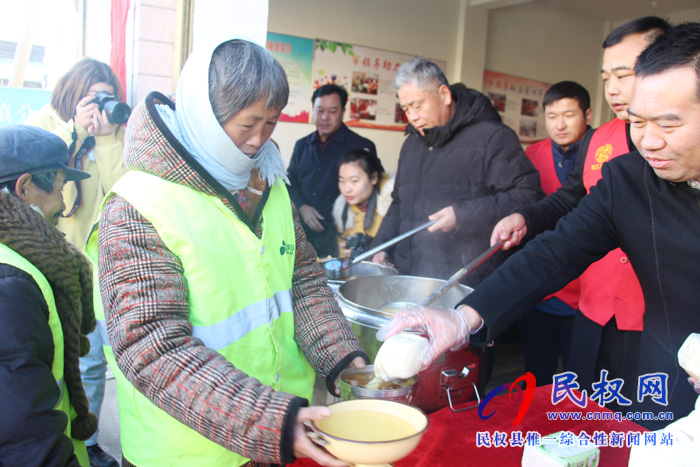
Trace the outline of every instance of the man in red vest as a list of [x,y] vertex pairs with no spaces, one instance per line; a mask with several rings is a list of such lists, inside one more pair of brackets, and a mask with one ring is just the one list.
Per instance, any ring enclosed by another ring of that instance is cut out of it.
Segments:
[[[671,28],[668,22],[658,17],[641,17],[619,26],[608,35],[603,44],[604,52],[601,73],[605,86],[605,97],[617,117],[585,136],[575,168],[567,176],[566,182],[559,190],[539,202],[521,209],[500,221],[494,228],[491,239],[492,245],[499,239],[507,240],[503,248],[510,248],[543,232],[554,228],[558,220],[576,207],[580,201],[600,179],[602,165],[613,158],[635,150],[629,135],[629,116],[627,111],[634,81],[634,65],[637,57],[656,37]],[[580,295],[578,307],[581,312],[575,315],[570,357],[564,364],[566,369],[576,372],[582,388],[589,388],[598,379],[601,370],[608,370],[611,375],[622,374],[625,367],[636,367],[639,351],[639,342],[643,321],[644,302],[641,288],[627,257],[621,250],[617,249],[589,267],[580,278]]]
[[[557,191],[565,181],[567,173],[574,168],[583,138],[591,121],[590,95],[584,87],[574,81],[563,81],[552,85],[545,94],[543,104],[547,133],[551,137],[526,147],[525,153],[539,172],[542,188],[547,195]],[[548,297],[520,318],[520,328],[524,350],[525,370],[533,373],[539,385],[549,384],[557,370],[560,354],[563,361],[567,361],[573,329],[573,325],[579,299],[579,280],[576,279],[559,291]]]

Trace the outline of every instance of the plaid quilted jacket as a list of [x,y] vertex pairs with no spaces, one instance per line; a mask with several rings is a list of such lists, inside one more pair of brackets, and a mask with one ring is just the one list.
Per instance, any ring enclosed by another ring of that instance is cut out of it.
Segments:
[[[118,366],[130,382],[154,404],[209,439],[258,463],[281,464],[293,462],[293,428],[299,408],[308,404],[306,400],[290,394],[277,392],[237,369],[220,355],[192,336],[192,328],[188,320],[188,289],[180,261],[165,245],[151,223],[122,198],[115,195],[106,203],[99,225],[99,277],[109,335]],[[292,205],[296,237],[296,252],[292,291],[295,322],[295,339],[320,378],[331,388],[339,372],[356,356],[366,356],[327,286],[325,274],[316,262],[316,253],[306,239],[296,210]],[[246,211],[257,215],[247,216],[235,198],[211,177],[174,138],[158,115],[154,104],[175,105],[160,93],[151,93],[132,113],[126,133],[124,158],[127,167],[143,171],[218,197],[260,236],[259,209],[255,209],[256,199],[246,197]]]

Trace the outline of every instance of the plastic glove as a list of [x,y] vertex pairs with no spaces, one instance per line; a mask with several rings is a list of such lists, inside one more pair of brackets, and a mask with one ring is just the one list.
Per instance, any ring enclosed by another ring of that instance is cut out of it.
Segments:
[[700,394],[700,380],[692,377],[688,377],[688,382],[692,385],[695,392],[699,394]]
[[377,339],[382,341],[408,328],[421,332],[425,332],[429,338],[430,344],[422,359],[423,369],[427,369],[437,357],[448,350],[457,350],[469,343],[471,329],[466,316],[459,310],[417,306],[408,309],[395,312],[391,320],[382,326],[377,333]]

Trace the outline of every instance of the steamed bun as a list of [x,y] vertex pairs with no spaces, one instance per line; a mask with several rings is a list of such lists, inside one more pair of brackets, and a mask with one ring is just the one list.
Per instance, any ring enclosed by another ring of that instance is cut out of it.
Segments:
[[377,354],[374,364],[375,375],[386,381],[393,378],[409,378],[417,374],[422,369],[422,358],[429,345],[429,341],[425,338],[418,335],[406,333],[399,333],[386,340],[380,348]]
[[694,333],[689,335],[679,350],[678,355],[680,366],[691,376],[696,379],[700,379],[700,334]]

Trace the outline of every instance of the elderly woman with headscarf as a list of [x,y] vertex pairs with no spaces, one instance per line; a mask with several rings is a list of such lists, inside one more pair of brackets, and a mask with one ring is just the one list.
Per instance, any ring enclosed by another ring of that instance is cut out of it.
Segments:
[[292,463],[295,457],[310,457],[325,466],[346,466],[310,442],[302,423],[330,415],[326,407],[307,407],[317,374],[334,394],[337,375],[348,365],[363,367],[368,360],[333,297],[287,193],[284,164],[275,144],[269,138],[288,99],[288,86],[284,70],[264,48],[242,39],[213,40],[194,51],[183,70],[174,101],[155,91],[134,109],[125,136],[125,164],[131,169],[108,194],[99,221],[98,238],[90,237],[87,251],[94,257],[98,251],[99,279],[106,320],[100,323],[108,332],[116,367],[124,466],[230,466]]

